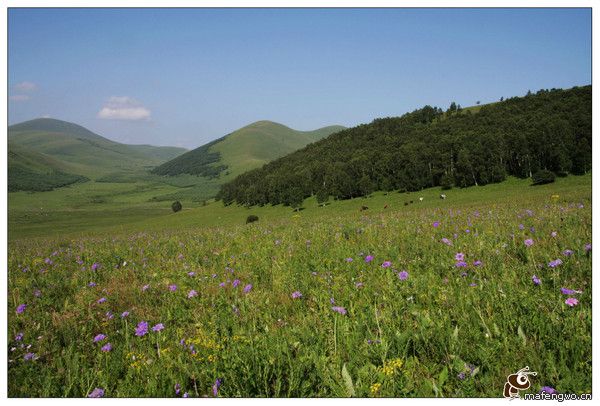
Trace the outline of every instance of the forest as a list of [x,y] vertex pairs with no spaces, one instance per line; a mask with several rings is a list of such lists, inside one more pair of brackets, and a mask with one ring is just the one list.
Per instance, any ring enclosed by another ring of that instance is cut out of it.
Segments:
[[536,93],[528,92],[526,96],[507,98],[495,103],[463,109],[454,102],[445,112],[439,107],[426,106],[400,117],[383,118],[335,133],[298,151],[243,174],[222,186],[217,198],[227,205],[234,203],[249,205],[281,204],[299,207],[304,199],[314,195],[321,204],[330,199],[347,199],[368,195],[376,190],[404,192],[439,186],[445,189],[456,187],[461,188],[500,182],[511,176],[522,178],[531,177],[539,171],[550,171],[559,176],[588,173],[592,166],[592,86],[586,86],[569,89],[542,89]]

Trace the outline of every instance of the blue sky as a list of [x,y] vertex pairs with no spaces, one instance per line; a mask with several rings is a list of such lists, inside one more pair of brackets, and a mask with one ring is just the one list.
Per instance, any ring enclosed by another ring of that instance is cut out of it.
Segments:
[[428,104],[446,108],[452,100],[466,107],[545,88],[567,88],[591,83],[591,9],[126,9],[9,9],[8,68],[9,124],[45,116],[76,122],[112,140],[129,143],[196,147],[257,120],[272,120],[303,131],[334,124],[353,126],[386,116],[396,116]]

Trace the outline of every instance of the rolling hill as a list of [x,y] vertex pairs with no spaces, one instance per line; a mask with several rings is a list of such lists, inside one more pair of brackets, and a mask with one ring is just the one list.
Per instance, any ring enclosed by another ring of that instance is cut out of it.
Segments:
[[8,139],[13,148],[18,146],[21,153],[38,153],[54,159],[54,163],[59,162],[69,168],[70,173],[84,176],[94,179],[111,174],[151,168],[177,156],[186,151],[182,148],[168,147],[158,147],[146,145],[127,145],[112,141],[90,131],[83,127],[76,124],[54,119],[41,118],[13,125],[8,128]]
[[269,121],[258,121],[233,132],[223,137],[179,156],[174,159],[155,168],[152,172],[159,175],[170,175],[191,174],[211,178],[219,177],[220,180],[226,181],[248,170],[262,166],[266,163],[295,151],[309,144],[324,138],[333,133],[343,130],[343,126],[330,126],[312,131],[298,131],[277,123]]
[[344,130],[254,170],[248,171],[222,186],[218,196],[225,204],[236,203],[245,205],[284,204],[297,207],[305,197],[314,196],[322,203],[330,198],[345,199],[368,195],[375,190],[394,191],[415,191],[437,186],[444,188],[477,186],[504,181],[509,174],[520,178],[530,177],[537,172],[550,171],[559,176],[570,174],[583,174],[591,171],[592,115],[592,90],[591,85],[569,89],[544,89],[524,97],[514,97],[496,103],[460,110],[454,108],[444,112],[439,108],[427,106],[402,116],[376,119],[371,123]]

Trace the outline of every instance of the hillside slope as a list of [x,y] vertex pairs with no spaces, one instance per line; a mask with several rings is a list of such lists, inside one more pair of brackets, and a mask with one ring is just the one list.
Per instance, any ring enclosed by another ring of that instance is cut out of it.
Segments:
[[234,202],[247,205],[277,204],[281,203],[296,206],[306,197],[314,195],[322,202],[331,197],[345,199],[367,195],[376,190],[414,191],[433,186],[452,187],[464,187],[499,182],[509,175],[525,178],[540,170],[550,170],[560,175],[585,173],[591,170],[591,108],[592,90],[590,85],[566,90],[544,90],[522,97],[516,97],[475,109],[444,112],[438,108],[428,106],[400,117],[376,119],[371,123],[344,130],[257,169],[244,173],[222,187],[218,197],[228,204]]
[[227,180],[248,170],[259,167],[272,160],[290,153],[345,128],[341,126],[331,126],[311,131],[297,131],[283,125],[269,121],[259,121],[242,128],[221,138],[186,153],[174,159],[155,168],[152,172],[161,175],[194,174],[211,178],[219,176],[223,179]]
[[183,148],[127,145],[112,141],[90,131],[76,124],[54,119],[36,119],[8,127],[8,138],[12,145],[21,147],[22,151],[41,153],[69,165],[73,173],[94,178],[121,171],[153,167],[186,151]]

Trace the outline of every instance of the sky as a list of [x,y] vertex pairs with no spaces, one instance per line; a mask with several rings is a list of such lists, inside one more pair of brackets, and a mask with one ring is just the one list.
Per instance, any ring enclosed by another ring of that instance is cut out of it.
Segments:
[[112,140],[125,143],[197,147],[258,120],[270,120],[304,131],[335,124],[350,126],[367,123],[378,117],[398,116],[426,105],[447,108],[452,101],[468,106],[526,94],[528,90],[563,88],[591,84],[591,9],[12,9],[8,9],[8,113],[9,125],[43,116],[74,122]]

